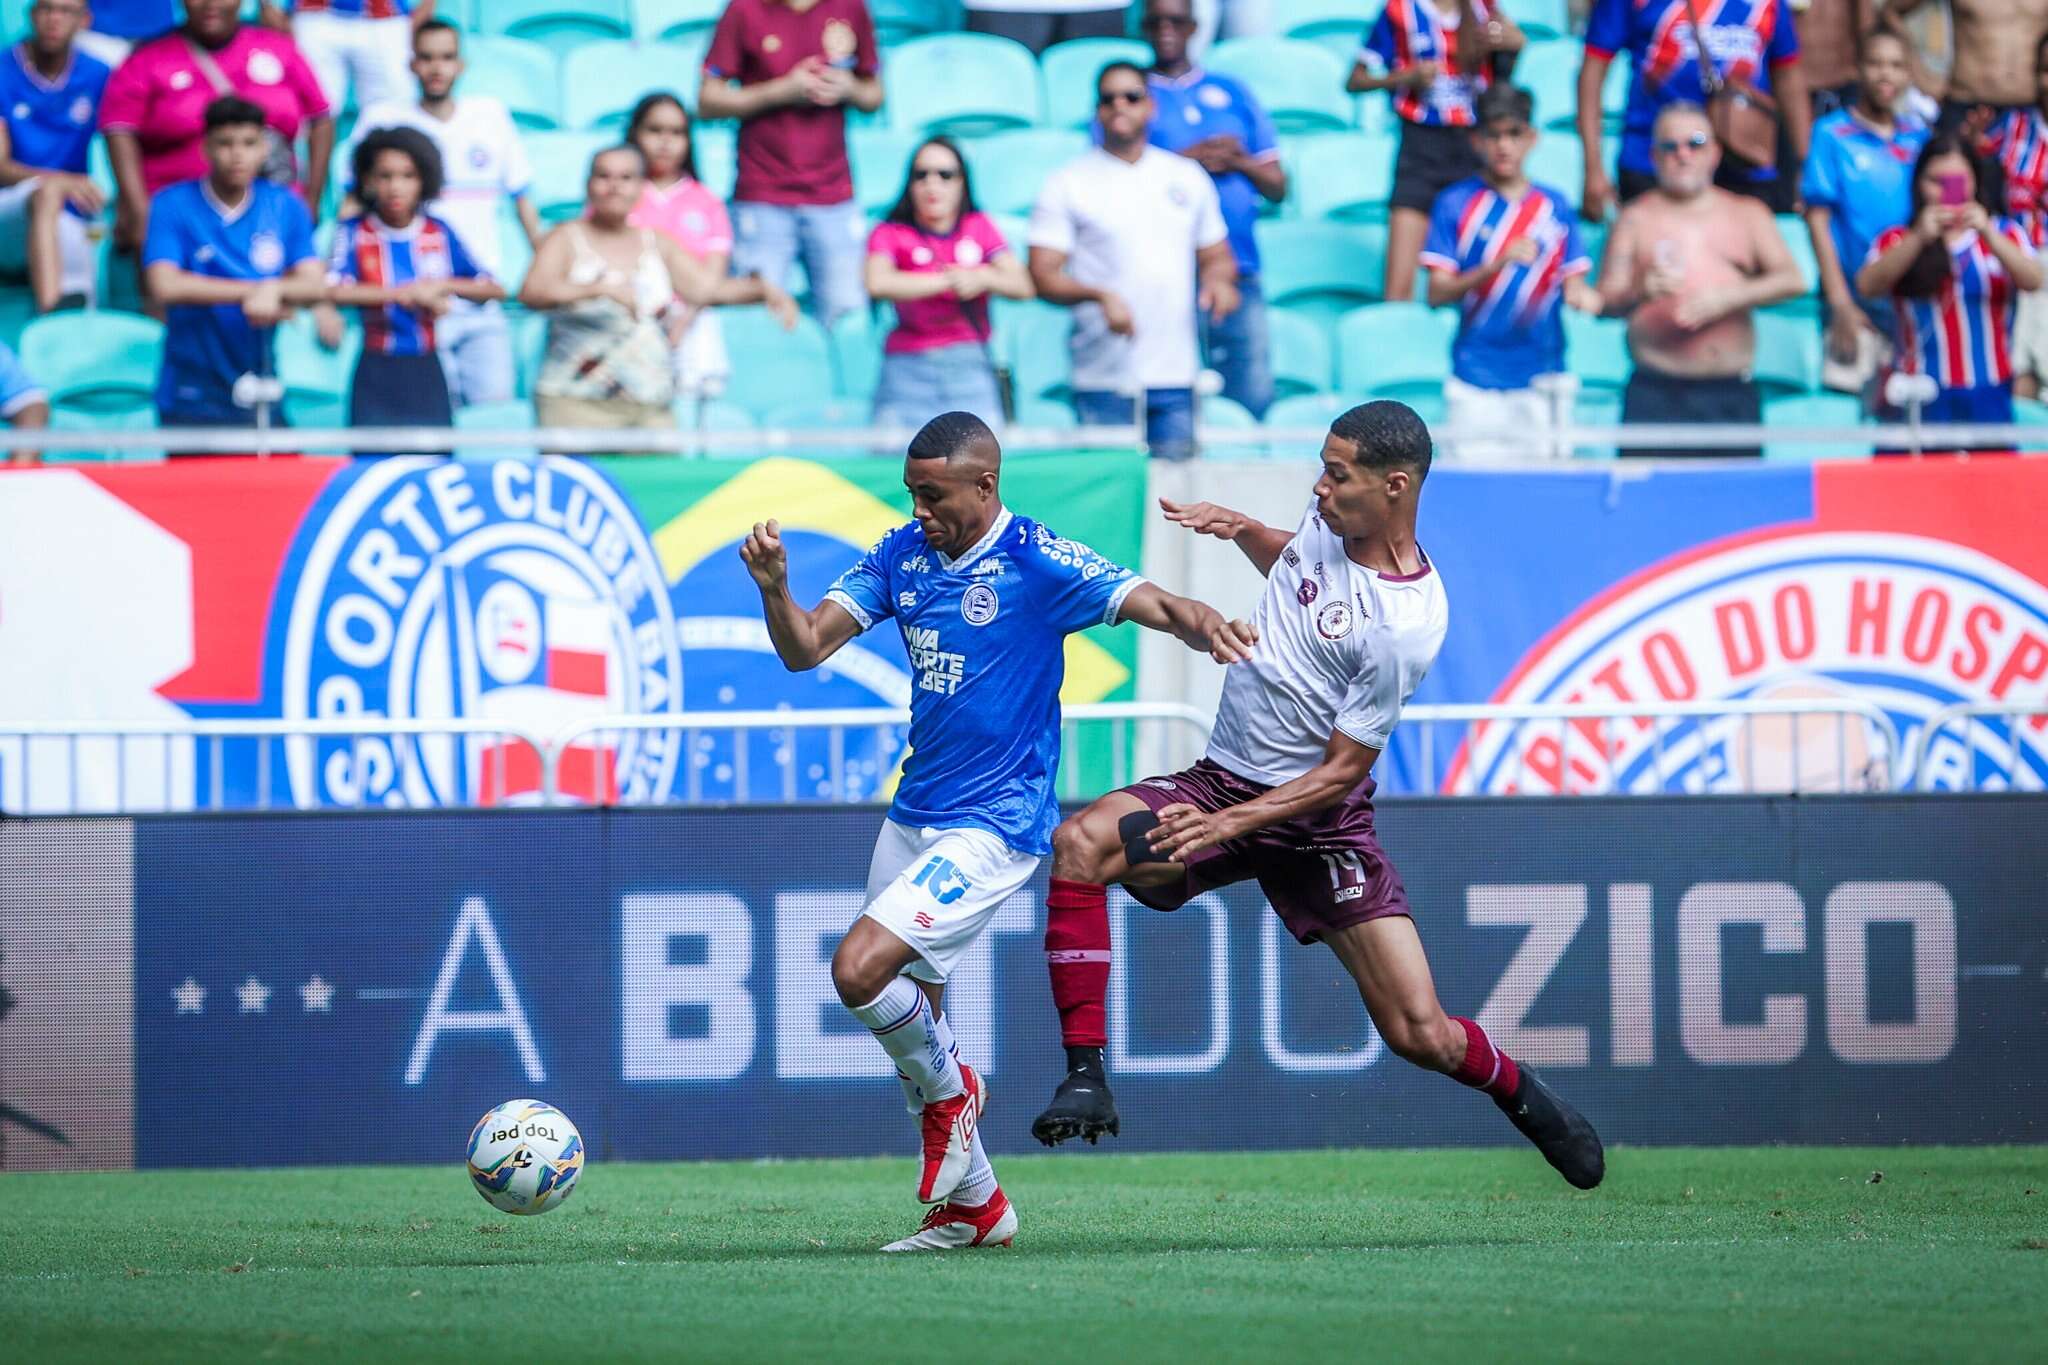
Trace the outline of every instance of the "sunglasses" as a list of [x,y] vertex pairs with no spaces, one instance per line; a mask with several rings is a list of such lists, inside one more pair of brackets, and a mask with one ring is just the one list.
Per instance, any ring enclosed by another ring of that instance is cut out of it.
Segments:
[[950,182],[958,178],[961,173],[955,168],[914,168],[911,174],[912,182],[921,182],[928,179],[935,179],[945,182]]
[[1141,104],[1147,100],[1148,93],[1140,91],[1115,91],[1102,93],[1098,100],[1099,105],[1105,107],[1119,103],[1131,105]]
[[1682,141],[1670,139],[1659,139],[1654,144],[1654,151],[1660,155],[1674,155],[1682,148],[1698,151],[1704,150],[1712,141],[1707,133],[1696,133]]

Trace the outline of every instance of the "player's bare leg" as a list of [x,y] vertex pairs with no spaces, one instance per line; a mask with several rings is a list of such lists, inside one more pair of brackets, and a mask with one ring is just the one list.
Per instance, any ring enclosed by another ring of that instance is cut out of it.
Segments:
[[894,1061],[908,1101],[918,1099],[923,1157],[917,1195],[923,1203],[946,1203],[951,1197],[982,1206],[997,1187],[979,1136],[979,1119],[986,1105],[986,1090],[978,1075],[960,1061],[950,1027],[939,1008],[943,984],[915,981],[903,972],[921,959],[915,948],[865,914],[857,919],[835,952],[832,968],[835,989],[852,1014],[870,1029]]
[[1111,952],[1106,900],[1108,884],[1169,884],[1186,875],[1181,865],[1152,861],[1131,862],[1128,827],[1156,822],[1148,807],[1129,792],[1111,792],[1067,819],[1055,831],[1045,946],[1053,996],[1060,1014],[1068,1071],[1047,1108],[1032,1123],[1033,1136],[1049,1147],[1077,1136],[1093,1143],[1120,1130],[1102,1056],[1106,1038],[1104,1008]]
[[1463,1084],[1484,1091],[1569,1183],[1582,1190],[1598,1186],[1604,1174],[1604,1151],[1596,1131],[1584,1117],[1496,1047],[1476,1021],[1449,1016],[1440,1005],[1424,951],[1412,919],[1390,914],[1326,934],[1325,939],[1357,983],[1373,1023],[1389,1050],[1416,1065],[1448,1075]]

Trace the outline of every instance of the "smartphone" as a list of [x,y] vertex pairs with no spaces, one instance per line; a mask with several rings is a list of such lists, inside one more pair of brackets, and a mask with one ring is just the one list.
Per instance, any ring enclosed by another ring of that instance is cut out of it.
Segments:
[[1940,202],[1943,206],[1960,206],[1969,200],[1968,178],[1964,173],[1952,172],[1940,176],[1941,195]]

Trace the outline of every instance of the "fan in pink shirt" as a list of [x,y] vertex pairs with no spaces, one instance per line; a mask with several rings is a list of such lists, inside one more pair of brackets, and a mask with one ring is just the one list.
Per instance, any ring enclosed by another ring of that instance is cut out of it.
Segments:
[[223,93],[233,93],[256,104],[264,113],[267,126],[288,149],[306,131],[304,159],[265,166],[266,178],[294,181],[317,218],[336,136],[331,111],[314,73],[290,37],[240,22],[236,0],[188,0],[185,25],[137,47],[108,82],[99,115],[120,192],[116,228],[117,243],[128,248],[141,242],[149,200],[164,186],[205,176],[209,169],[203,146],[206,108]]
[[988,295],[1029,299],[1033,292],[1028,273],[993,222],[975,208],[965,162],[951,140],[935,136],[915,151],[900,201],[869,236],[865,286],[873,300],[894,302],[897,322],[887,338],[874,407],[876,424],[916,428],[944,411],[968,411],[994,426],[1002,420],[1000,397],[987,347],[990,330]]

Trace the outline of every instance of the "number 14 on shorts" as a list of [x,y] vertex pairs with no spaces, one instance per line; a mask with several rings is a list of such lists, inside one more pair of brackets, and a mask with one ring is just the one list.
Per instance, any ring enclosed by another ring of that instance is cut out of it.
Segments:
[[927,861],[913,879],[912,885],[925,887],[938,904],[950,904],[959,900],[971,887],[971,883],[950,859],[936,856]]
[[1339,902],[1356,899],[1363,895],[1367,875],[1362,856],[1355,850],[1346,850],[1333,853],[1325,852],[1320,855],[1327,865],[1335,898]]

